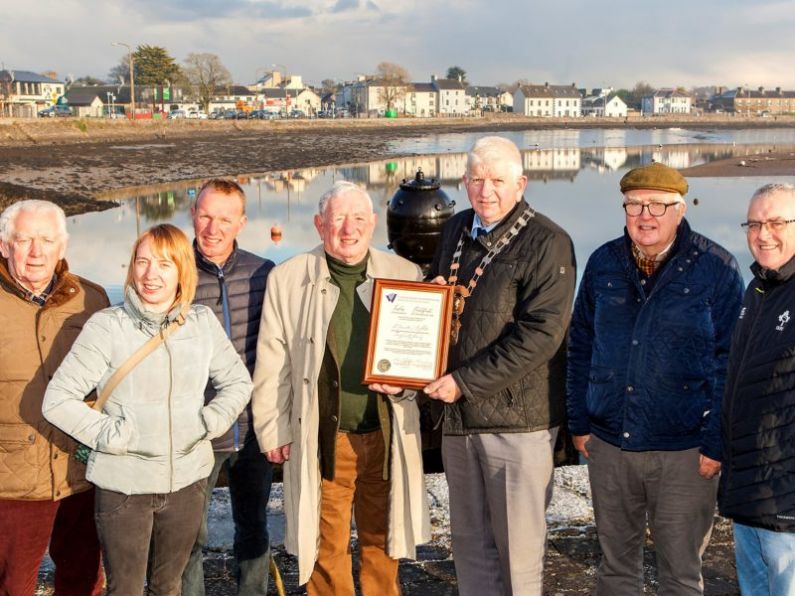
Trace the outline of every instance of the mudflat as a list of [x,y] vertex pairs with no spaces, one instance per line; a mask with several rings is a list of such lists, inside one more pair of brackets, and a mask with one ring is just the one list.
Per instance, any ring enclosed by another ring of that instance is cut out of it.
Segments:
[[[538,130],[569,128],[656,128],[679,127],[693,129],[771,128],[795,126],[795,117],[761,118],[730,117],[726,115],[615,119],[578,118],[574,119],[527,118],[506,113],[479,118],[298,120],[262,121],[203,121],[195,120],[131,121],[95,119],[0,119],[0,209],[19,198],[41,198],[56,201],[70,214],[105,208],[111,205],[94,200],[95,195],[116,189],[210,177],[257,173],[314,166],[338,165],[406,155],[397,153],[388,147],[390,141],[433,134]],[[789,153],[744,157],[745,164],[715,162],[685,171],[687,175],[723,176],[795,174],[795,157]]]

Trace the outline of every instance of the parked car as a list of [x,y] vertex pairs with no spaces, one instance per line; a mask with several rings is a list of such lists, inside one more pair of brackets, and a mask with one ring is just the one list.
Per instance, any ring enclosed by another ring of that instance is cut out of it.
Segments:
[[247,119],[247,113],[243,110],[228,109],[224,112],[223,117],[225,119]]
[[291,118],[304,118],[307,116],[306,115],[302,110],[298,109],[292,109],[289,114],[290,119]]
[[70,107],[63,105],[54,105],[50,107],[39,111],[38,114],[39,117],[70,117],[73,115]]
[[171,111],[168,115],[168,119],[183,119],[187,117],[187,115],[185,111],[181,110],[173,110],[175,111]]
[[248,119],[258,119],[269,120],[279,118],[278,114],[268,110],[260,109],[258,110],[254,110],[248,114]]
[[202,110],[192,110],[187,113],[187,118],[192,119],[208,119],[208,115]]

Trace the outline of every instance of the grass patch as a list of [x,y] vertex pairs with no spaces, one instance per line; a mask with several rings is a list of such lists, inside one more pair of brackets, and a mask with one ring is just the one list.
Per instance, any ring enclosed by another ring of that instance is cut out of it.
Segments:
[[75,121],[75,125],[81,132],[86,133],[88,132],[88,124],[86,120],[82,118],[80,119]]

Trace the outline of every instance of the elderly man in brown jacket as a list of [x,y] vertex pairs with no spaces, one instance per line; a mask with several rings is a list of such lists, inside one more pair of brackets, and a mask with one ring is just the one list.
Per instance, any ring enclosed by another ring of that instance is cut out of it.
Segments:
[[34,593],[39,567],[47,546],[55,565],[55,594],[100,595],[103,581],[99,547],[93,517],[93,488],[85,479],[85,466],[74,458],[76,443],[43,419],[42,400],[48,382],[91,314],[108,305],[108,298],[101,288],[71,273],[63,257],[67,240],[65,215],[59,207],[46,201],[28,200],[14,203],[0,215],[0,392],[0,594],[26,596]]

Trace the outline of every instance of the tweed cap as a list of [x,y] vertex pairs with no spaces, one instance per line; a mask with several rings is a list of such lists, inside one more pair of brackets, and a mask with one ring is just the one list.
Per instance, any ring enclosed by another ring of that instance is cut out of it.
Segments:
[[678,193],[683,196],[687,193],[689,187],[687,181],[677,170],[662,164],[656,162],[649,165],[633,169],[624,175],[620,182],[620,188],[622,193],[632,190],[641,189],[647,189]]

